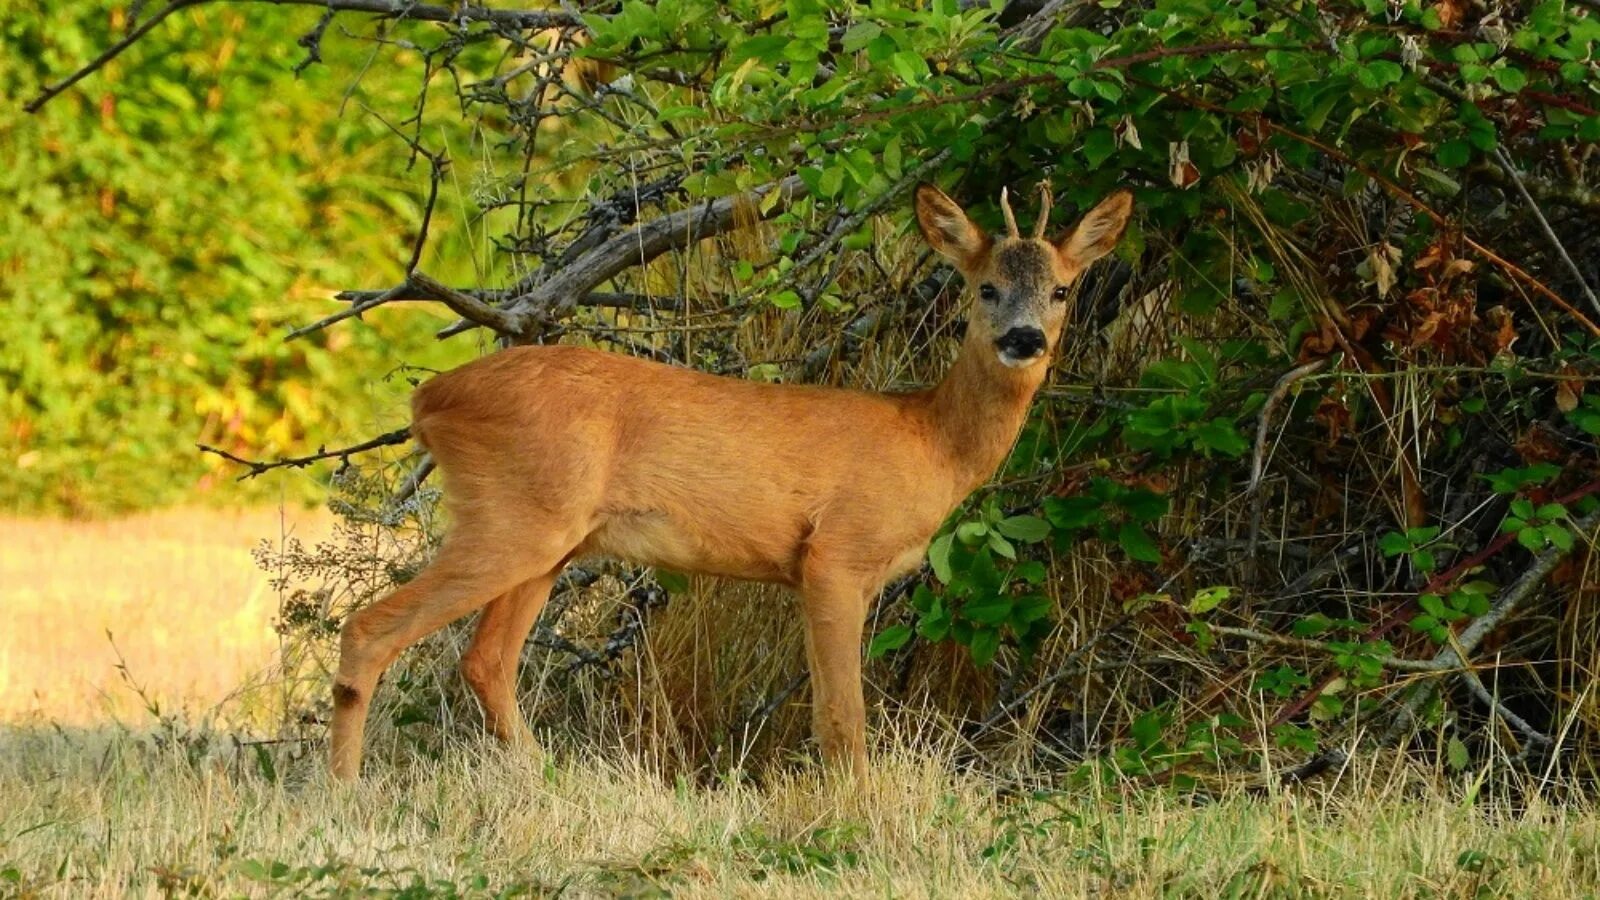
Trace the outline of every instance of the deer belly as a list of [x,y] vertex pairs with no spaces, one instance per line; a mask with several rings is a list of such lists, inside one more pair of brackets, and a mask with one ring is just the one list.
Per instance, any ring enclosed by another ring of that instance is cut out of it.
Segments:
[[655,512],[609,514],[579,547],[579,555],[604,555],[643,565],[657,566],[682,572],[791,584],[797,582],[798,544],[781,536],[727,528],[707,528],[708,522],[689,522]]

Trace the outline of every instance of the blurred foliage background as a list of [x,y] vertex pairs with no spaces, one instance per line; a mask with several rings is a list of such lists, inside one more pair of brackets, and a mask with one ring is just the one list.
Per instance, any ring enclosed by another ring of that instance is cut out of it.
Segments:
[[[281,454],[374,427],[410,386],[396,371],[404,363],[426,365],[453,351],[434,342],[429,315],[397,316],[382,310],[344,328],[285,343],[287,329],[309,320],[335,290],[396,277],[407,255],[422,212],[417,180],[406,168],[408,150],[379,117],[415,100],[417,74],[385,64],[363,68],[368,52],[348,41],[328,40],[326,65],[293,71],[305,53],[294,41],[317,13],[251,5],[202,7],[180,13],[164,24],[158,39],[139,44],[88,82],[30,116],[21,102],[116,39],[127,21],[121,5],[61,4],[10,11],[0,25],[0,222],[0,301],[7,318],[0,365],[0,509],[97,514],[203,499],[233,504],[267,496],[315,499],[314,480],[231,483],[235,473],[195,450],[197,440],[241,452]],[[433,245],[455,273],[473,263],[456,230],[436,222]],[[438,214],[443,223],[451,218],[448,186]]]

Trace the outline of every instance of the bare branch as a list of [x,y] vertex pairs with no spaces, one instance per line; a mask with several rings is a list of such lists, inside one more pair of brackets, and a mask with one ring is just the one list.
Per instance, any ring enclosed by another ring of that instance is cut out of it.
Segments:
[[246,480],[277,468],[303,468],[315,462],[327,459],[338,458],[343,463],[348,463],[348,458],[352,455],[381,447],[407,443],[411,437],[409,425],[352,446],[331,450],[321,448],[315,453],[300,457],[288,457],[274,461],[253,461],[242,458],[222,449],[203,444],[196,445],[199,450],[219,456],[231,462],[247,467],[248,471],[240,476],[238,480]]
[[407,278],[408,286],[442,302],[456,313],[473,322],[509,336],[523,336],[531,320],[528,315],[489,305],[476,297],[443,284],[422,272],[414,271]]

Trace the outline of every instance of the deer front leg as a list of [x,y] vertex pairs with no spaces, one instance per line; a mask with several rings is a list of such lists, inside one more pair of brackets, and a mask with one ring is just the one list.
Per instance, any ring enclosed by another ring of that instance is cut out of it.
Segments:
[[501,741],[514,744],[532,742],[532,733],[518,709],[515,687],[522,648],[547,601],[558,572],[554,572],[528,580],[490,603],[481,614],[472,642],[462,658],[462,672],[481,704],[487,729]]
[[802,606],[813,693],[813,729],[825,764],[833,768],[851,770],[858,779],[867,772],[865,736],[865,707],[861,665],[862,641],[869,590],[860,584],[808,579],[802,591]]

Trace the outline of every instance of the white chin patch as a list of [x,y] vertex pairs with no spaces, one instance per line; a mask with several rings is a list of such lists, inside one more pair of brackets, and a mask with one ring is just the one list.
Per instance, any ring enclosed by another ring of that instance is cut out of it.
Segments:
[[1012,368],[1026,368],[1036,363],[1043,358],[1043,355],[1027,358],[1021,358],[1013,356],[1008,353],[1002,352],[997,355],[1000,362],[1007,367]]

